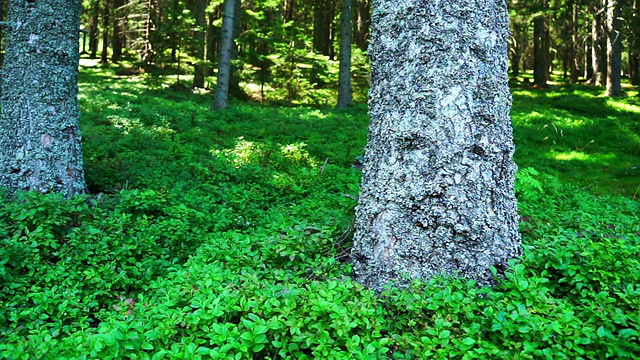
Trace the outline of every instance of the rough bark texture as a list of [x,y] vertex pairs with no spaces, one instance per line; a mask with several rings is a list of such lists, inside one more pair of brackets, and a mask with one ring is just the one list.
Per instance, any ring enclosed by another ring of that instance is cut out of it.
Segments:
[[351,54],[352,32],[352,0],[342,0],[342,4],[341,25],[340,29],[341,33],[340,38],[340,63],[338,87],[338,99],[337,108],[347,108],[352,102],[351,68]]
[[79,41],[80,1],[60,0],[43,1],[11,1],[9,11],[10,25],[7,29],[6,57],[3,77],[2,114],[0,129],[0,142],[1,158],[0,183],[13,191],[19,189],[33,190],[45,193],[53,191],[69,195],[84,192],[86,187],[84,178],[79,127],[79,114],[77,96],[77,84],[79,53]]
[[521,254],[514,184],[516,166],[512,159],[514,148],[509,114],[511,101],[508,85],[507,37],[509,20],[505,0],[491,0],[472,2],[465,0],[379,0],[374,3],[372,39],[369,51],[372,62],[369,138],[364,157],[364,171],[359,204],[356,210],[356,230],[352,255],[357,280],[369,287],[378,290],[391,281],[400,285],[405,283],[404,277],[426,279],[440,273],[477,279],[480,284],[492,284],[491,266],[504,271],[508,260]]
[[613,97],[620,96],[623,94],[621,86],[621,81],[622,61],[621,57],[622,51],[622,37],[620,29],[620,5],[618,0],[609,0],[607,6],[607,71],[606,96]]
[[233,30],[235,3],[235,0],[225,0],[224,7],[223,23],[222,27],[220,45],[220,51],[219,64],[217,78],[217,85],[215,90],[213,110],[226,109],[228,100],[229,87],[231,68],[231,60],[233,49]]

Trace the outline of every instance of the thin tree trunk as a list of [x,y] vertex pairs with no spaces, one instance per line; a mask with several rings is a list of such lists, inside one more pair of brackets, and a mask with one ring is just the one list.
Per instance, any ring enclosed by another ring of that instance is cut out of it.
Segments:
[[632,14],[630,38],[629,41],[629,65],[630,85],[640,85],[640,8],[638,0],[634,0],[632,7],[633,14]]
[[510,116],[511,97],[508,86],[508,65],[507,42],[509,21],[505,0],[488,0],[477,2],[454,0],[440,2],[377,0],[374,4],[372,39],[370,49],[372,63],[369,137],[364,157],[364,170],[359,204],[356,210],[356,226],[352,256],[357,280],[370,288],[381,290],[387,283],[406,284],[408,278],[428,279],[441,273],[475,279],[482,285],[494,283],[491,266],[501,273],[506,269],[508,260],[521,254],[514,184],[516,166],[512,159],[514,149]]
[[341,25],[340,29],[341,33],[340,42],[340,62],[338,88],[338,97],[337,108],[347,108],[352,102],[351,69],[351,53],[352,31],[352,0],[342,0],[342,4]]
[[197,42],[196,57],[196,63],[194,69],[194,75],[193,88],[204,88],[205,84],[205,44],[206,14],[207,0],[196,0],[194,6],[194,10],[196,21],[197,30],[196,35]]
[[356,4],[354,13],[355,17],[354,26],[354,37],[353,41],[358,48],[363,51],[367,51],[368,44],[369,40],[371,15],[371,4],[370,0],[355,0]]
[[79,50],[79,33],[81,5],[80,0],[49,0],[26,4],[20,1],[12,1],[9,5],[9,22],[15,25],[7,29],[6,59],[4,67],[2,102],[2,125],[0,129],[0,185],[8,187],[12,191],[20,189],[37,191],[42,193],[55,192],[69,196],[86,191],[82,160],[77,93]]
[[102,44],[101,63],[108,63],[108,51],[109,37],[110,15],[110,0],[103,0],[102,19],[103,27],[102,40]]
[[99,26],[100,4],[100,0],[94,0],[91,9],[91,13],[89,35],[89,49],[90,57],[93,59],[97,58],[98,47],[99,39]]
[[544,16],[538,16],[533,20],[534,24],[534,84],[541,88],[547,87],[547,73],[548,69],[547,62],[547,58],[548,52],[546,51],[545,40],[545,20]]
[[224,5],[223,20],[220,44],[220,54],[217,78],[217,85],[215,90],[213,110],[217,110],[226,109],[228,101],[229,86],[231,67],[231,60],[233,49],[233,29],[235,5],[235,0],[225,0]]
[[112,62],[117,64],[120,60],[122,55],[123,46],[124,40],[123,42],[124,33],[122,24],[124,0],[113,0],[114,7],[112,13],[113,24],[112,57]]
[[571,28],[572,39],[571,43],[570,54],[570,83],[574,84],[578,82],[579,72],[577,61],[577,55],[579,43],[579,30],[578,26],[579,18],[579,0],[576,0],[572,7]]
[[620,5],[619,0],[609,0],[607,6],[607,10],[606,14],[607,20],[607,73],[606,96],[615,97],[623,95],[621,84],[622,61],[621,57],[622,49],[622,37],[620,29]]
[[[0,0],[0,21],[4,21],[4,0]],[[2,44],[4,35],[4,30],[3,26],[0,26],[0,45]],[[0,52],[0,67],[1,69],[3,64],[4,58],[4,53]],[[0,93],[1,91],[1,86],[0,88]],[[1,78],[0,76],[0,80],[1,82]]]
[[[607,63],[605,34],[603,24],[603,8],[598,8],[597,6],[593,8],[594,16],[592,23],[592,61],[593,75],[591,81],[592,85],[601,86],[605,86],[606,84]],[[607,0],[602,0],[605,5]]]

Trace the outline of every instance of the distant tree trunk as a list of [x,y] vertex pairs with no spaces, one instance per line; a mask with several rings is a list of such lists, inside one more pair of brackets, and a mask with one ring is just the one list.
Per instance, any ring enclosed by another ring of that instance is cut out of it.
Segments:
[[20,189],[37,191],[42,193],[57,192],[69,196],[84,192],[86,188],[84,177],[79,126],[79,114],[77,97],[78,89],[77,85],[79,53],[79,38],[78,31],[80,24],[81,0],[49,0],[31,2],[11,1],[9,5],[9,22],[14,25],[7,28],[6,62],[4,68],[2,102],[2,125],[0,129],[0,185],[8,187],[12,191]]
[[226,109],[228,101],[229,87],[231,67],[231,60],[233,49],[233,29],[235,5],[235,0],[225,0],[224,4],[222,29],[221,33],[219,62],[217,78],[217,85],[215,90],[213,110],[217,110]]
[[579,72],[577,61],[578,56],[577,55],[579,43],[579,30],[578,26],[579,18],[579,6],[580,1],[576,0],[572,6],[571,29],[571,37],[570,60],[570,83],[574,84],[578,82]]
[[316,52],[328,56],[332,56],[331,31],[331,25],[333,21],[332,6],[331,1],[325,0],[314,0],[314,16],[313,39],[313,47]]
[[[241,78],[240,75],[240,69],[235,65],[233,61],[238,59],[239,51],[238,45],[234,42],[232,42],[231,71],[229,89],[229,93],[233,98],[244,100],[250,99],[248,95],[240,85]],[[233,39],[237,39],[240,35],[242,27],[242,5],[240,0],[236,0],[234,12],[233,35]]]
[[544,16],[540,15],[533,19],[534,25],[534,84],[537,86],[542,88],[547,87],[548,65],[547,60],[548,53],[546,50],[546,39],[545,20]]
[[369,36],[370,23],[371,17],[370,13],[371,11],[371,4],[370,0],[355,0],[354,23],[354,33],[353,40],[355,44],[359,49],[363,51],[367,51]]
[[441,273],[475,279],[482,285],[493,284],[492,266],[502,273],[507,266],[507,261],[521,253],[514,185],[516,166],[512,159],[514,149],[510,116],[511,97],[508,86],[508,64],[507,43],[509,20],[505,0],[487,0],[480,2],[453,0],[441,2],[378,0],[374,3],[372,38],[370,48],[372,71],[369,110],[371,118],[368,143],[365,151],[363,175],[359,204],[356,210],[356,226],[352,256],[357,281],[379,291],[390,281],[406,285],[405,277],[427,279]]
[[623,95],[621,84],[622,61],[621,57],[622,49],[622,37],[620,29],[620,5],[619,0],[609,0],[607,6],[607,10],[606,14],[607,20],[607,71],[606,96],[615,97]]
[[[592,63],[593,73],[591,81],[591,85],[606,86],[607,62],[606,42],[603,24],[603,9],[596,6],[593,8],[594,16],[592,23]],[[602,1],[606,4],[606,0]]]
[[[5,5],[4,0],[0,0],[0,21],[4,21],[4,9]],[[2,44],[4,36],[3,31],[4,30],[2,26],[0,26],[0,45]],[[2,68],[2,66],[4,59],[4,55],[5,54],[0,51],[0,68]],[[1,75],[0,77],[0,83],[1,81]],[[1,86],[0,88],[0,94],[1,92]]]
[[296,0],[285,0],[284,7],[284,21],[287,22],[292,21],[294,17],[295,11]]
[[640,8],[638,0],[634,0],[632,7],[633,14],[632,15],[630,36],[629,43],[629,72],[631,85],[640,85]]
[[220,9],[219,14],[213,14],[209,13],[207,21],[208,21],[207,37],[206,42],[206,57],[209,62],[214,63],[218,62],[219,54],[218,47],[220,40],[220,28],[215,25],[215,21],[222,16],[222,12]]
[[103,28],[102,37],[102,44],[101,63],[108,63],[108,50],[109,38],[110,16],[110,0],[103,0],[102,19]]
[[98,45],[99,41],[99,27],[100,5],[100,0],[94,0],[91,8],[91,12],[89,34],[89,49],[90,57],[93,59],[97,58]]
[[194,12],[196,21],[197,31],[196,30],[197,47],[195,56],[196,63],[194,69],[194,75],[193,88],[205,88],[205,30],[207,25],[206,20],[206,9],[208,1],[206,0],[195,0],[194,7]]
[[118,63],[121,59],[124,41],[124,30],[122,25],[123,21],[123,12],[124,0],[113,0],[114,7],[112,13],[113,24],[112,57],[112,63]]
[[341,25],[340,29],[341,33],[340,38],[340,63],[338,87],[338,97],[337,108],[347,108],[352,102],[351,69],[351,53],[352,31],[352,0],[342,0],[342,4]]

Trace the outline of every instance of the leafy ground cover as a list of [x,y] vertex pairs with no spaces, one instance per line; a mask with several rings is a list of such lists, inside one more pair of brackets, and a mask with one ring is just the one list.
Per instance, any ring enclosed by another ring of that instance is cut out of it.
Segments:
[[604,100],[591,88],[558,87],[548,91],[514,89],[514,120],[518,162],[521,167],[517,185],[525,253],[508,271],[505,279],[493,288],[481,288],[463,280],[435,279],[403,291],[391,290],[379,297],[350,280],[349,245],[360,172],[351,165],[364,148],[368,118],[364,104],[344,112],[325,108],[233,104],[227,112],[209,112],[211,97],[173,90],[152,76],[118,77],[110,69],[83,68],[80,97],[87,177],[92,194],[64,201],[55,195],[18,194],[12,201],[0,195],[0,357],[12,359],[99,358],[165,359],[230,358],[418,359],[423,358],[636,358],[640,356],[640,263],[637,256],[640,234],[636,165],[640,165],[638,99]]

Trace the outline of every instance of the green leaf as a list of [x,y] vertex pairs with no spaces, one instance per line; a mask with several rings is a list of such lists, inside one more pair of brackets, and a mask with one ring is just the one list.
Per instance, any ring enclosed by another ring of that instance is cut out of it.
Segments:
[[460,343],[458,347],[460,350],[465,351],[466,351],[472,348],[476,342],[475,339],[469,337],[465,337]]

